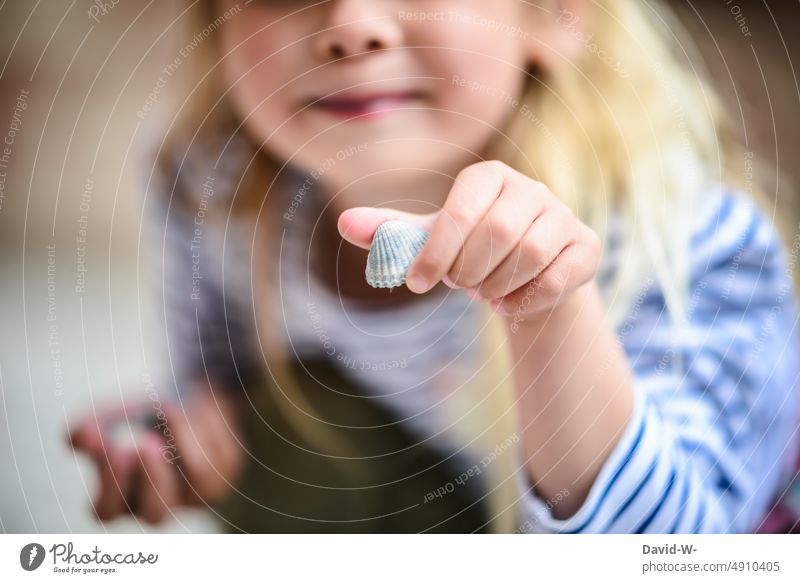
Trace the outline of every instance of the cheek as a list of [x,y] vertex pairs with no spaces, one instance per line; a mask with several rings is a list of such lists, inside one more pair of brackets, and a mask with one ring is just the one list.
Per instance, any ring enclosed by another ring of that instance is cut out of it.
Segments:
[[513,23],[522,21],[517,0],[460,0],[440,6],[447,17],[429,26],[422,25],[413,30],[424,38],[413,39],[418,46],[443,47],[427,49],[419,56],[427,63],[431,75],[442,78],[437,106],[457,114],[442,117],[448,124],[448,131],[480,133],[492,133],[500,128],[511,110],[525,79],[527,64],[526,31]]
[[292,80],[302,73],[296,64],[303,60],[288,47],[290,41],[281,42],[280,38],[273,37],[260,42],[250,41],[234,49],[226,59],[225,68],[226,86],[230,88],[228,99],[239,119],[244,120],[244,129],[279,160],[289,160],[304,167],[313,168],[328,155],[327,148],[321,148],[315,135],[320,130],[307,127],[302,123],[303,113],[298,113],[302,106],[298,86],[303,80]]
[[[291,95],[292,85],[287,74],[294,70],[292,63],[297,61],[286,47],[290,43],[276,34],[268,35],[256,31],[238,30],[223,39],[224,55],[222,66],[225,78],[225,84],[230,90],[228,95],[241,118],[247,118],[249,124],[253,124],[261,130],[267,128],[275,129],[296,110],[289,107],[294,103]],[[268,134],[260,131],[260,138],[265,139]],[[253,32],[257,33],[251,38],[247,39]]]
[[[453,115],[442,114],[441,120],[448,125],[445,130],[452,135],[473,135],[473,141],[484,140],[502,129],[506,119],[515,106],[512,102],[519,98],[519,93],[526,78],[526,59],[517,44],[488,33],[482,29],[475,29],[468,34],[462,29],[451,32],[452,39],[446,39],[448,49],[431,49],[426,57],[434,70],[431,74],[442,78],[437,106]],[[475,42],[464,43],[464,38],[473,38]]]

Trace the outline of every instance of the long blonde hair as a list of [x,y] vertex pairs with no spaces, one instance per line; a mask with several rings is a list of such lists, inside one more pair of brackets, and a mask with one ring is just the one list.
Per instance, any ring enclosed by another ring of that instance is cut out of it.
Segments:
[[[683,321],[688,290],[688,230],[693,205],[712,183],[740,183],[730,161],[734,159],[736,144],[725,124],[722,108],[706,82],[674,53],[676,26],[665,7],[631,0],[595,0],[587,17],[592,26],[592,37],[579,37],[586,49],[577,59],[561,61],[546,71],[530,70],[517,106],[502,138],[494,142],[490,155],[547,184],[588,224],[605,236],[611,207],[618,208],[625,220],[619,268],[605,293],[610,324],[620,324],[646,275],[652,273],[662,286],[675,326]],[[503,326],[498,316],[481,305],[484,326],[480,333],[487,354],[484,365],[466,387],[458,387],[447,403],[452,432],[480,458],[488,455],[493,462],[487,466],[492,531],[509,533],[517,527],[518,479],[520,452],[515,450],[492,456],[498,445],[515,441],[520,429],[515,408],[516,396]],[[230,136],[243,132],[225,97],[226,88],[214,85],[213,77],[218,76],[219,54],[213,38],[199,44],[192,57],[199,79],[159,148],[158,161],[164,175],[175,175],[175,153],[218,143],[222,157]],[[289,354],[268,332],[276,328],[275,301],[256,304],[260,345],[273,390],[260,393],[261,406],[275,406],[333,465],[338,456],[347,456],[351,448],[331,427],[321,423],[312,403],[305,399],[288,366]],[[280,198],[276,193],[284,167],[249,140],[250,153],[235,153],[248,162],[240,175],[231,207],[207,214],[224,228],[229,214],[250,219],[256,244],[269,257],[275,257],[275,242],[267,235],[279,232]],[[268,260],[254,261],[254,298],[271,298],[276,285]],[[192,30],[200,30],[217,19],[212,2],[200,2],[193,10]],[[173,194],[191,206],[197,193],[177,189]]]

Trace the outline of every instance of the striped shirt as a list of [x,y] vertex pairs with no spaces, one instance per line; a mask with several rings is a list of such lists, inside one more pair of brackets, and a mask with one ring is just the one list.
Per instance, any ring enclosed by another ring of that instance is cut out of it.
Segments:
[[[634,371],[634,406],[632,418],[598,475],[585,501],[571,517],[560,521],[551,514],[556,501],[539,498],[524,468],[517,473],[522,514],[520,532],[673,532],[746,532],[756,530],[773,499],[790,480],[799,444],[800,403],[797,391],[800,355],[796,330],[797,310],[788,257],[771,222],[745,195],[715,190],[694,218],[688,333],[677,339],[659,286],[649,279],[617,332]],[[316,215],[313,196],[306,196],[284,231],[280,254],[282,333],[297,357],[326,354],[414,433],[449,455],[469,455],[445,432],[440,404],[452,388],[464,382],[481,362],[475,344],[475,305],[463,292],[429,293],[393,310],[390,318],[382,310],[365,310],[325,288],[309,267],[308,246]],[[251,321],[253,317],[249,275],[250,240],[237,240],[234,224],[223,241],[197,227],[195,217],[174,212],[168,217],[164,250],[164,298],[172,376],[177,393],[191,389],[190,379],[205,375],[226,390],[244,389],[260,367]],[[617,260],[612,244],[601,265],[598,281],[606,286]],[[484,487],[481,478],[467,482],[472,489]]]
[[800,360],[797,330],[797,306],[791,280],[792,265],[771,221],[746,197],[738,193],[713,192],[704,211],[697,214],[692,240],[691,298],[688,309],[690,330],[683,337],[675,338],[667,320],[664,295],[656,285],[646,290],[634,316],[624,323],[623,345],[633,367],[635,404],[631,421],[602,468],[582,506],[567,520],[554,519],[547,503],[533,495],[525,498],[531,530],[571,533],[677,533],[750,532],[757,529],[772,501],[791,478],[798,445],[798,379]]

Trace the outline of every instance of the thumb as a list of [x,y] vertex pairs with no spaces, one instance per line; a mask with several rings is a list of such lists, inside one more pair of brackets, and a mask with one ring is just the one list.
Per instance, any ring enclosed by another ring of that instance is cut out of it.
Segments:
[[379,226],[383,223],[390,220],[402,220],[420,227],[430,232],[440,211],[436,211],[426,214],[416,214],[385,207],[353,207],[342,212],[338,218],[337,225],[340,235],[349,242],[364,249],[369,249],[374,235]]

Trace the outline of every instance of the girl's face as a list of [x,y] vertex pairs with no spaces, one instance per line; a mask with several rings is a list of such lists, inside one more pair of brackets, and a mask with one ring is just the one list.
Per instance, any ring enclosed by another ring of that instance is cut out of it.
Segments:
[[[479,160],[490,140],[499,136],[527,77],[524,70],[541,56],[547,42],[541,38],[560,16],[554,5],[548,11],[518,0],[255,0],[246,6],[239,0],[222,0],[217,4],[218,16],[238,5],[241,10],[221,26],[222,64],[233,105],[249,130],[273,156],[305,171],[335,190],[346,187],[363,193],[365,199],[348,202],[373,206],[396,194],[400,184],[446,176],[450,181],[461,168]],[[409,197],[429,200],[424,193],[409,193]]]

